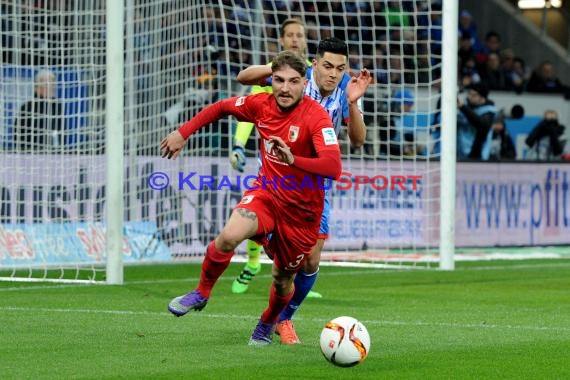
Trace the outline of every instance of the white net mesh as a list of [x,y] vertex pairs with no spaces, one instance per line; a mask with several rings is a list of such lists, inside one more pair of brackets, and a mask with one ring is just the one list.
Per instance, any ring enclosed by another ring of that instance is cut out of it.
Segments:
[[[0,266],[3,275],[28,277],[53,278],[95,279],[100,268],[104,263],[104,226],[102,222],[105,198],[103,190],[105,182],[104,147],[104,125],[101,121],[105,98],[100,84],[104,71],[104,10],[99,3],[76,2],[73,6],[65,7],[62,2],[46,2],[44,6],[28,1],[3,1],[1,10],[2,20],[2,91],[0,129],[0,161],[2,182],[0,213],[2,221],[0,237]],[[48,273],[48,268],[56,266],[57,272]],[[88,263],[87,272],[79,271]]]
[[[333,35],[347,41],[350,48],[350,70],[371,69],[375,79],[363,101],[364,116],[368,129],[366,144],[358,149],[351,148],[345,133],[341,133],[344,171],[370,179],[376,176],[374,184],[351,185],[350,189],[334,188],[332,200],[331,233],[323,259],[369,262],[430,262],[439,243],[439,170],[436,134],[440,77],[441,45],[441,8],[428,1],[256,1],[222,0],[216,1],[126,0],[124,37],[125,49],[125,187],[125,256],[127,260],[164,260],[203,256],[205,244],[218,233],[241,192],[228,186],[205,190],[200,184],[212,176],[218,181],[225,175],[239,183],[228,162],[236,120],[226,119],[203,129],[189,140],[182,158],[175,162],[159,159],[158,146],[161,138],[205,106],[219,99],[250,91],[235,80],[238,71],[253,63],[266,63],[280,50],[279,27],[286,18],[297,17],[306,23],[309,58],[313,57],[319,40]],[[41,267],[104,263],[105,165],[104,120],[105,94],[105,0],[51,2],[2,1],[2,92],[1,147],[2,185],[0,261],[1,268]],[[45,102],[34,96],[34,75],[53,73],[43,87],[55,87],[55,102]],[[246,174],[255,175],[257,138],[253,134],[245,149],[249,158]],[[404,183],[383,189],[381,177],[404,176]],[[30,115],[23,124],[33,127],[18,127],[20,108],[30,100]],[[152,189],[167,181],[151,175],[162,171],[171,182],[163,191]]]
[[[185,41],[180,48],[180,39],[166,39],[176,43],[179,50],[162,74],[184,67],[185,78],[172,77],[170,90],[162,97],[167,108],[164,113],[171,130],[187,119],[202,106],[220,98],[249,92],[249,88],[239,85],[235,79],[238,72],[249,65],[268,62],[280,48],[280,25],[288,18],[299,18],[305,23],[308,41],[308,57],[313,58],[319,39],[334,36],[346,40],[350,48],[350,70],[355,72],[364,67],[372,69],[375,79],[363,101],[364,116],[369,129],[366,144],[358,149],[351,148],[345,132],[341,134],[345,172],[350,173],[353,181],[357,175],[375,180],[374,184],[353,185],[347,190],[335,187],[332,197],[331,235],[326,245],[324,259],[384,262],[436,262],[439,231],[439,157],[437,135],[432,132],[437,121],[441,62],[441,7],[426,1],[392,2],[371,2],[309,1],[299,2],[257,1],[220,1],[203,4],[199,12],[183,15],[190,10],[185,3],[170,3],[165,15],[175,36]],[[221,229],[231,204],[239,197],[239,191],[219,190],[186,191],[172,190],[180,201],[169,216],[177,219],[167,238],[178,236],[170,245],[179,257],[203,255],[203,245]],[[159,164],[170,177],[179,173],[195,173],[195,183],[200,175],[228,176],[238,182],[226,159],[231,144],[236,120],[224,121],[207,128],[191,138],[190,149],[185,152],[186,161],[182,160],[175,169]],[[246,146],[250,163],[245,174],[255,175],[258,140],[254,133]],[[406,177],[404,185],[382,189],[383,179],[380,175],[390,180],[397,175]],[[413,176],[421,176],[414,185]],[[168,87],[168,76],[162,83]]]

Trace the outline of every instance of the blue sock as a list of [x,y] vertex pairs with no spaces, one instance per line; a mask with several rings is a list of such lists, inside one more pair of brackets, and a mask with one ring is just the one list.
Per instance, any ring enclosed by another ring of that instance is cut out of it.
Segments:
[[315,273],[308,274],[300,270],[296,275],[294,282],[295,288],[294,294],[292,298],[285,308],[281,313],[279,317],[279,322],[284,320],[291,319],[313,286],[316,281],[318,273],[318,269]]

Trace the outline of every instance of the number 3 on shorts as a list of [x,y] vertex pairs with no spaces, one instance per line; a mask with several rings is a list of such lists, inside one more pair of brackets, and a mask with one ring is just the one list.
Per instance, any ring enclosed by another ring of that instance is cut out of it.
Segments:
[[294,263],[290,262],[288,263],[288,267],[292,269],[295,269],[302,261],[304,257],[304,255],[299,255],[296,257],[297,259]]

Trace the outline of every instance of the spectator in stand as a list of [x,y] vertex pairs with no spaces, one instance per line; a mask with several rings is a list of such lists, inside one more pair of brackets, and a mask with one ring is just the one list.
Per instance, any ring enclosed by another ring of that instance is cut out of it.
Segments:
[[14,46],[14,36],[8,32],[13,30],[14,24],[12,16],[12,4],[7,4],[3,1],[0,5],[0,24],[2,32],[1,39],[2,63],[12,63]]
[[374,34],[372,37],[373,40],[382,41],[386,41],[386,26],[385,7],[385,3],[380,1],[374,1],[372,5],[370,16],[366,17],[364,22],[368,25],[372,25]]
[[471,13],[467,10],[463,10],[459,16],[459,35],[463,36],[467,36],[470,42],[470,45],[475,49],[479,49],[481,46],[478,36],[477,26],[475,22]]
[[[349,25],[347,16],[354,8],[350,5],[343,1],[335,0],[329,0],[331,1],[322,2],[318,9],[319,9],[318,16],[320,26],[327,25],[333,25],[335,28],[331,28],[333,36],[345,41],[348,39],[346,30]],[[353,23],[358,21],[352,20]],[[323,38],[322,34],[320,38]]]
[[321,39],[325,39],[332,38],[333,36],[331,28],[332,27],[328,24],[324,24],[326,25],[321,25],[320,33]]
[[505,78],[505,83],[506,87],[505,90],[510,91],[514,91],[517,93],[521,93],[524,88],[524,80],[516,71],[516,57],[512,49],[505,49],[500,53],[501,61],[501,68],[504,74]]
[[412,21],[411,17],[412,13],[406,6],[406,2],[396,1],[389,1],[384,11],[384,16],[386,19],[389,27],[399,26],[402,27],[408,27],[412,25]]
[[403,60],[401,56],[399,55],[398,51],[390,50],[389,54],[388,67],[387,67],[389,74],[389,84],[404,84],[404,79],[403,74],[404,76]]
[[73,36],[73,29],[74,19],[72,2],[67,2],[61,1],[21,1],[19,12],[21,20],[15,20],[18,28],[22,28],[20,38],[21,63],[26,65],[43,66],[69,65],[76,57],[72,54],[61,54],[62,51],[71,52],[75,47],[77,36]]
[[360,71],[360,69],[364,68],[364,67],[361,61],[362,59],[362,55],[359,51],[359,47],[356,45],[351,45],[349,49],[348,66],[349,70]]
[[[364,52],[361,56],[361,68],[365,68],[369,69],[371,76],[372,81],[374,82],[374,74],[371,70],[374,68],[375,62],[375,58],[372,54],[373,50],[373,45],[369,45],[365,47],[364,46],[360,49]],[[353,71],[352,67],[348,67],[349,72]]]
[[390,108],[386,118],[381,122],[380,137],[380,151],[381,155],[390,156],[407,156],[411,157],[416,155],[417,151],[415,141],[414,129],[407,127],[404,123],[404,115],[410,113],[414,107],[415,99],[414,95],[412,91],[404,88],[396,90],[393,94],[390,104]]
[[482,81],[485,82],[489,90],[506,91],[507,89],[507,82],[505,73],[502,68],[500,58],[498,53],[492,52],[487,56],[487,61],[485,65],[485,69],[480,73]]
[[[396,74],[394,74],[394,79],[399,79],[398,83],[391,79],[391,84],[398,84],[402,83],[411,84],[416,84],[416,68],[417,70],[415,55],[416,50],[415,41],[415,36],[411,30],[405,30],[402,28],[393,28],[390,33],[390,40],[389,49],[391,56],[391,66],[390,71],[394,68],[400,71]],[[393,58],[398,61],[397,63],[392,61]]]
[[519,57],[515,57],[513,61],[513,69],[510,75],[510,79],[514,86],[515,91],[518,93],[525,91],[530,77],[530,73],[526,64],[524,60]]
[[461,36],[459,40],[459,45],[458,54],[459,66],[462,70],[467,61],[473,57],[473,61],[475,57],[475,50],[472,44],[472,40],[468,33],[464,32]]
[[63,106],[56,97],[57,84],[55,73],[45,70],[37,73],[34,80],[34,98],[23,104],[16,119],[14,127],[14,144],[16,149],[21,152],[45,153],[53,152],[57,152],[63,149],[63,136],[65,121]]
[[[310,21],[306,23],[307,45],[307,51],[313,52],[317,51],[318,44],[320,39],[319,36],[319,29],[317,25],[314,21]],[[271,58],[266,61],[270,61],[272,57]]]
[[430,46],[430,50],[431,58],[429,64],[434,66],[439,65],[441,61],[442,49],[442,41],[443,37],[442,34],[443,30],[442,7],[441,3],[434,2],[431,6],[431,12],[429,12],[430,17],[429,19],[428,26]]
[[468,159],[475,159],[480,160],[482,157],[482,147],[495,118],[497,111],[492,101],[488,99],[489,89],[484,83],[478,83],[470,86],[465,102],[459,96],[457,104],[458,108],[457,121],[457,158],[461,160]]
[[375,79],[375,83],[380,84],[388,84],[390,81],[390,74],[386,66],[386,53],[385,48],[383,44],[376,44],[374,50],[374,63],[372,67],[373,78]]
[[568,132],[563,124],[562,126],[558,120],[558,113],[554,110],[545,110],[544,117],[532,130],[525,141],[528,147],[531,149],[528,158],[532,160],[557,160],[562,159],[566,160],[570,159],[568,139]]
[[492,53],[499,53],[501,49],[501,40],[500,36],[497,32],[491,31],[485,35],[484,45],[477,49],[476,57],[476,61],[478,66],[479,72],[482,72],[485,68],[489,54]]
[[462,68],[460,73],[460,77],[461,89],[465,89],[469,87],[474,84],[481,83],[481,77],[478,72],[476,65],[475,57],[471,55],[467,60]]
[[[173,103],[179,100],[184,91],[189,87],[191,80],[194,76],[189,69],[194,61],[198,61],[198,59],[205,61],[203,58],[193,57],[187,41],[183,39],[177,39],[171,38],[162,44],[161,49],[161,83],[164,87],[163,94],[163,98],[166,106],[170,106]],[[140,90],[145,92],[145,87]]]
[[503,111],[500,111],[495,118],[483,144],[481,155],[482,160],[491,161],[514,160],[516,157],[516,151],[514,143],[505,125],[505,116]]
[[554,65],[549,61],[545,60],[533,71],[527,85],[527,91],[535,93],[564,94],[568,92],[568,86],[564,85],[556,75]]

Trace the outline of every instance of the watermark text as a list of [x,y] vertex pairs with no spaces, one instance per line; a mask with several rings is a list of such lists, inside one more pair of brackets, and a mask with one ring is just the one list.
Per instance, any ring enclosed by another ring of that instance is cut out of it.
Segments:
[[281,189],[289,191],[296,190],[329,190],[333,188],[343,191],[353,189],[357,190],[370,187],[375,190],[417,190],[418,186],[422,179],[422,175],[385,175],[381,174],[367,175],[361,174],[357,175],[347,172],[342,172],[340,176],[336,181],[332,181],[330,177],[317,176],[315,181],[315,176],[310,175],[298,176],[286,175],[282,177],[275,176],[271,177],[263,175],[227,176],[202,175],[197,172],[178,172],[174,181],[164,172],[153,172],[148,176],[147,183],[152,190],[160,191],[172,186],[181,191],[188,190],[229,190],[236,191],[262,189]]

